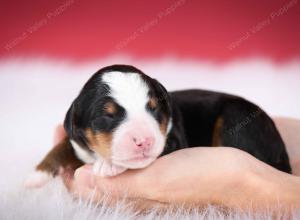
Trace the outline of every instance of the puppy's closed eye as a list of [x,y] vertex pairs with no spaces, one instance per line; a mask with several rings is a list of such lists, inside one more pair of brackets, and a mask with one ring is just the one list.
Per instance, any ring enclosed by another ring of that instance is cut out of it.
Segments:
[[152,99],[151,97],[147,104],[147,109],[148,107],[151,111],[155,111],[157,108],[157,99],[152,97]]
[[105,102],[104,108],[104,112],[105,116],[113,118],[117,112],[117,109],[115,104],[111,102],[107,102],[106,104]]

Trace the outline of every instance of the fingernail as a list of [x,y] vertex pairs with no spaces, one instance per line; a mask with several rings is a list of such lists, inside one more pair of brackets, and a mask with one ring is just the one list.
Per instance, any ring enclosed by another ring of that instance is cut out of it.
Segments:
[[94,188],[95,184],[95,182],[93,174],[91,168],[87,166],[84,166],[76,170],[74,176],[77,183],[86,187],[90,188]]

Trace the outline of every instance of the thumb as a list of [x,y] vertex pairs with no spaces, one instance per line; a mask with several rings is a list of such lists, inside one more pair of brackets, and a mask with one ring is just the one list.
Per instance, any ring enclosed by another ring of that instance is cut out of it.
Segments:
[[74,177],[77,187],[82,187],[92,189],[90,190],[96,189],[99,193],[104,194],[108,194],[115,197],[125,196],[132,198],[143,196],[143,192],[144,192],[143,188],[142,179],[140,174],[141,170],[128,170],[123,173],[113,177],[102,177],[98,175],[93,173],[91,165],[84,165],[75,171]]
[[55,129],[54,135],[53,138],[53,142],[54,146],[61,142],[66,136],[66,133],[62,124],[59,124]]

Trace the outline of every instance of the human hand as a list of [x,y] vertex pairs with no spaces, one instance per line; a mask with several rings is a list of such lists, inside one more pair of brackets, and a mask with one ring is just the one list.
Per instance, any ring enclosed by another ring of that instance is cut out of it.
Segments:
[[131,201],[137,200],[139,202],[142,198],[142,203],[147,206],[152,206],[158,203],[164,204],[193,205],[198,205],[213,204],[233,206],[243,206],[248,205],[249,199],[257,188],[251,185],[256,177],[252,170],[259,170],[262,172],[269,172],[273,169],[267,165],[264,168],[264,164],[245,152],[232,148],[224,147],[214,148],[203,147],[199,148],[191,148],[177,151],[156,160],[153,164],[146,168],[138,170],[131,170],[114,177],[106,178],[98,176],[93,173],[90,165],[86,165],[76,170],[74,180],[67,184],[70,190],[77,195],[88,199],[93,194],[94,201],[100,201],[107,193],[114,200],[118,200],[124,196]]
[[224,147],[210,148],[212,147],[202,147],[200,148],[190,148],[174,152],[158,159],[150,166],[144,169],[138,170],[130,170],[118,176],[107,178],[100,177],[93,174],[90,166],[86,165],[76,170],[74,179],[67,181],[67,185],[72,193],[87,198],[92,194],[95,201],[100,201],[102,197],[108,193],[112,199],[117,199],[126,195],[129,200],[137,202],[147,207],[152,206],[158,203],[163,204],[178,204],[195,205],[214,204],[225,205],[231,207],[248,207],[251,201],[252,206],[263,207],[262,204],[269,205],[273,203],[278,205],[278,201],[288,205],[292,205],[300,200],[299,195],[300,182],[298,178],[281,172],[258,160],[247,153],[234,148]]

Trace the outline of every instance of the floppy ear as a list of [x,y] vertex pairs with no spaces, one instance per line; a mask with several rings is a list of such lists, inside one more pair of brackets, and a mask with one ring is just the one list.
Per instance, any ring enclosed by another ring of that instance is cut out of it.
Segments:
[[69,138],[72,139],[74,135],[74,107],[75,109],[74,104],[73,102],[67,113],[65,117],[64,124],[64,128]]
[[[154,79],[153,79],[155,82],[155,86],[161,94],[161,96],[160,96],[158,101],[163,101],[165,100],[169,109],[171,109],[172,105],[172,100],[167,90],[158,80]],[[173,113],[171,112],[170,112],[171,114]]]
[[162,92],[168,93],[166,89],[158,80],[153,78],[153,79],[156,84],[157,85],[158,85],[159,90]]
[[153,78],[154,83],[153,86],[162,94],[160,94],[161,96],[159,97],[159,101],[161,101],[165,99],[168,99],[169,98],[168,93],[168,91],[166,89],[158,80],[154,79]]

